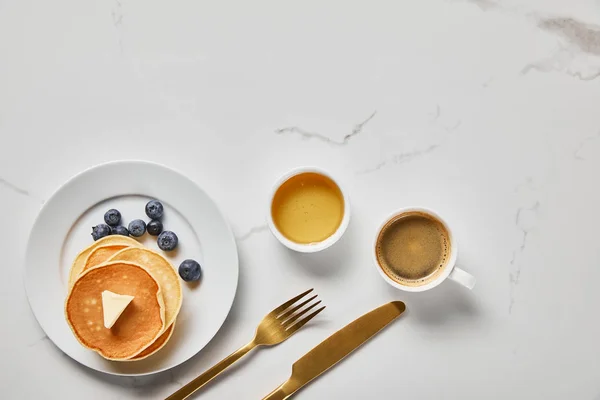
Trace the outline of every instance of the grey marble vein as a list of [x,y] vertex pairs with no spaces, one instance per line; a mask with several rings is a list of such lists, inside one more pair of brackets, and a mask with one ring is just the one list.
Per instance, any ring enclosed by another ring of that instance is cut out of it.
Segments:
[[444,130],[446,130],[446,132],[450,132],[454,131],[460,127],[462,123],[462,120],[457,120],[457,122],[450,126],[446,127],[444,127]]
[[554,33],[559,35],[578,48],[582,51],[589,54],[600,56],[600,26],[586,23],[570,18],[549,18],[538,21],[538,26],[543,30]]
[[34,347],[43,342],[49,339],[47,335],[44,334],[42,337],[27,345],[27,347]]
[[520,191],[525,188],[533,188],[533,184],[534,185],[532,177],[527,177],[524,182],[521,183],[516,186],[514,190],[515,193]]
[[599,130],[596,134],[585,138],[579,143],[573,155],[574,159],[582,161],[586,159],[580,155],[580,153],[589,143],[594,141],[600,138],[600,132]]
[[355,175],[360,175],[369,174],[377,171],[389,165],[397,165],[402,164],[429,153],[435,150],[441,146],[440,144],[435,144],[429,146],[425,148],[403,153],[397,154],[386,160],[380,162],[374,166],[363,170],[357,171]]
[[498,4],[492,1],[488,0],[466,0],[469,2],[478,6],[481,10],[485,11],[498,7]]
[[368,118],[361,122],[355,125],[351,132],[345,136],[341,141],[337,141],[330,138],[322,134],[315,132],[311,132],[295,126],[276,129],[275,132],[277,134],[295,134],[300,136],[305,139],[316,139],[331,145],[340,146],[344,146],[348,144],[352,138],[356,136],[361,133],[365,125],[376,115],[377,111],[374,111]]
[[580,80],[585,81],[589,81],[594,80],[599,77],[600,77],[600,69],[597,70],[586,75],[585,75],[580,72],[575,72],[567,71],[566,73],[571,76]]
[[119,0],[115,0],[115,4],[111,12],[112,19],[113,25],[117,31],[118,36],[118,40],[119,48],[122,55],[124,50],[123,45],[123,40],[122,25],[123,21],[122,2]]
[[123,16],[121,11],[122,5],[122,4],[119,0],[115,0],[115,7],[112,11],[111,13],[113,21],[113,25],[117,28],[122,24]]
[[4,187],[19,195],[24,196],[37,201],[41,204],[44,204],[46,201],[39,196],[5,179],[0,176],[0,187]]
[[436,108],[434,112],[432,113],[431,118],[431,122],[438,120],[441,114],[441,109],[439,104],[436,104]]
[[249,231],[239,236],[236,236],[236,240],[239,242],[242,242],[248,239],[254,235],[268,230],[268,226],[267,224],[263,224],[251,228]]
[[5,187],[15,192],[24,196],[30,197],[32,196],[29,191],[18,186],[1,177],[0,178],[0,185]]
[[493,76],[491,77],[481,84],[482,88],[486,88],[489,87],[492,82],[494,78]]
[[600,68],[587,74],[583,74],[582,72],[578,71],[574,71],[566,70],[562,67],[558,65],[556,60],[560,57],[555,55],[555,56],[527,65],[522,69],[521,74],[524,75],[528,74],[531,71],[536,71],[545,73],[554,71],[559,72],[563,72],[572,77],[578,79],[582,81],[590,81],[594,80],[600,76]]
[[1,177],[0,178],[0,187],[4,187],[18,194],[29,198],[37,201],[42,204],[46,201],[45,200],[33,193]]
[[574,70],[570,66],[579,58],[587,56],[600,57],[600,26],[586,23],[570,18],[545,18],[537,17],[537,26],[542,30],[558,36],[564,40],[559,45],[559,49],[555,51],[552,55],[546,58],[527,65],[521,70],[521,74],[525,75],[531,71],[546,72],[562,72],[574,78],[584,81],[591,81],[600,77],[600,67],[596,65],[589,65],[589,61],[585,59],[586,71]]
[[519,247],[513,251],[512,257],[510,262],[511,268],[511,272],[509,273],[510,293],[508,312],[511,314],[515,303],[515,296],[516,288],[520,282],[521,270],[520,257],[526,249],[530,228],[523,227],[521,221],[522,213],[526,211],[535,212],[539,209],[540,203],[541,202],[537,201],[530,207],[519,207],[515,215],[515,225],[522,235]]

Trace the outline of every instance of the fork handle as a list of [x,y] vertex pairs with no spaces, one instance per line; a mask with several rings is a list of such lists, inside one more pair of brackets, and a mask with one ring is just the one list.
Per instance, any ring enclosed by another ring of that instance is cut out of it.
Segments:
[[234,363],[241,358],[251,350],[257,346],[253,341],[242,347],[212,367],[196,378],[165,399],[168,400],[182,400],[186,399]]

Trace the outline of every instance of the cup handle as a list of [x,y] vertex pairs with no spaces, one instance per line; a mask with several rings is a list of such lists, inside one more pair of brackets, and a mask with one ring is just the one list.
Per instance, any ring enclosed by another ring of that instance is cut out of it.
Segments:
[[458,283],[464,286],[469,289],[473,289],[477,280],[474,276],[459,268],[455,267],[450,274],[449,278]]

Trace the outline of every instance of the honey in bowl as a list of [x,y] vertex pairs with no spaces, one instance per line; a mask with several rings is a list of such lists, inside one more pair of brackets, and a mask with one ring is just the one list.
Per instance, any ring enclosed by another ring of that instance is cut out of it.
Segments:
[[345,206],[343,194],[337,184],[330,178],[321,174],[312,172],[306,172],[291,177],[278,188],[273,198],[271,206],[272,219],[277,230],[287,239],[298,244],[309,244],[321,242],[334,234],[340,226],[344,216]]

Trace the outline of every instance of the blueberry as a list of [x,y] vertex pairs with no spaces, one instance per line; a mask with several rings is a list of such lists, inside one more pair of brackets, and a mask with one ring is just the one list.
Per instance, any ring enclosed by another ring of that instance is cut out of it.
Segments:
[[92,227],[92,231],[91,235],[95,241],[103,237],[107,236],[111,234],[111,227],[105,224],[99,224],[99,225]]
[[121,215],[119,211],[115,209],[109,209],[104,215],[104,220],[107,224],[111,226],[115,226],[118,225],[121,219]]
[[139,219],[137,219],[130,222],[128,228],[131,236],[138,237],[142,236],[145,233],[146,229],[146,225],[144,221]]
[[163,225],[161,221],[154,219],[147,223],[147,230],[150,235],[156,236],[161,233],[163,229]]
[[163,215],[163,211],[164,211],[162,203],[156,200],[152,200],[146,204],[145,209],[146,214],[149,218],[154,219],[160,219]]
[[166,251],[170,251],[174,250],[177,246],[178,242],[178,237],[174,232],[168,231],[164,231],[158,235],[157,241],[158,247],[162,250]]
[[129,230],[123,226],[119,226],[121,225],[112,227],[112,234],[114,235],[118,235],[129,236]]
[[196,281],[200,279],[201,275],[201,268],[200,264],[196,261],[191,259],[185,259],[180,265],[178,271],[180,276],[183,280],[188,282],[192,281]]

